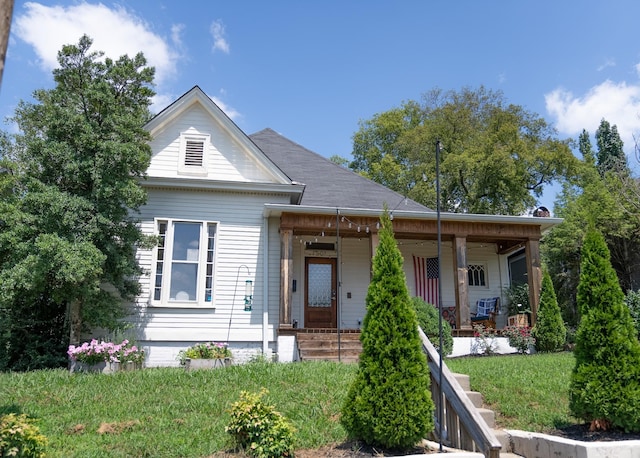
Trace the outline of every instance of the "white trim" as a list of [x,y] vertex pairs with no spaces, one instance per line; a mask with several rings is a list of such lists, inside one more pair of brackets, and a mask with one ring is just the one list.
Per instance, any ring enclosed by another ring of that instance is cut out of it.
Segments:
[[[156,278],[158,263],[158,246],[153,249],[151,272],[151,282],[149,292],[148,304],[152,307],[165,308],[215,309],[216,291],[216,277],[218,257],[217,252],[219,244],[217,238],[220,226],[220,221],[207,221],[187,219],[154,217],[154,235],[159,236],[159,223],[167,223],[167,228],[165,234],[164,252],[160,296],[159,300],[155,300]],[[176,223],[183,223],[198,224],[200,228],[197,265],[196,292],[197,297],[194,301],[170,298],[170,289],[171,273],[173,262],[174,227]],[[216,234],[216,239],[214,244],[212,288],[213,292],[211,301],[205,301],[205,290],[208,238],[208,229],[211,225],[215,226]]]
[[269,218],[265,217],[263,219],[263,268],[263,286],[262,329],[263,336],[262,349],[263,354],[268,354],[269,346],[269,337],[268,333],[269,325],[269,276]]
[[[179,160],[178,173],[182,175],[197,176],[207,176],[208,172],[208,152],[211,146],[209,134],[191,133],[182,132],[180,135]],[[186,163],[187,142],[202,143],[202,162],[200,166],[188,165]]]
[[468,267],[472,265],[481,267],[484,275],[484,285],[473,285],[468,280],[468,285],[470,289],[479,290],[486,290],[490,289],[489,283],[489,275],[488,266],[486,261],[467,261],[467,266],[468,274],[471,270]]
[[170,188],[206,191],[247,192],[253,192],[270,193],[284,195],[288,195],[291,202],[296,202],[300,200],[304,191],[304,185],[292,184],[282,184],[251,182],[234,182],[205,179],[193,179],[185,177],[147,177],[138,181],[140,185],[146,188],[155,188],[166,189]]

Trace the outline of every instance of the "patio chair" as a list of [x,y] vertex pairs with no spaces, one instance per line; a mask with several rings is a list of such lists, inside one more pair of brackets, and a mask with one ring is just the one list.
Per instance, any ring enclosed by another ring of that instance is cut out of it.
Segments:
[[471,321],[472,325],[481,325],[487,328],[495,329],[496,323],[495,319],[499,311],[499,297],[495,297],[491,298],[479,299],[476,304],[476,312],[471,314]]

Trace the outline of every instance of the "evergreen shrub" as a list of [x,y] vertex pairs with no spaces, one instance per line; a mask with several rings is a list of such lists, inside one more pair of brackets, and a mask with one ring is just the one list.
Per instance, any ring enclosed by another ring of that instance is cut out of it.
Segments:
[[628,432],[640,432],[640,346],[629,310],[624,303],[624,297],[615,272],[611,265],[609,251],[601,234],[592,229],[586,234],[581,254],[581,274],[577,292],[578,306],[581,316],[576,335],[575,357],[576,363],[572,372],[569,393],[571,414],[590,423],[592,429],[619,429]]
[[532,335],[535,339],[535,347],[538,352],[551,352],[560,350],[564,347],[567,332],[562,317],[551,278],[549,273],[545,271],[542,281],[542,286],[540,296],[539,307],[536,322],[532,330]]
[[47,440],[45,436],[41,434],[33,419],[24,414],[18,415],[13,413],[0,416],[0,457],[10,457],[41,458],[45,456],[45,448],[47,444]]
[[625,302],[629,310],[632,317],[638,338],[640,338],[640,291],[628,291],[628,292],[625,298]]
[[341,423],[351,438],[363,441],[367,444],[388,449],[406,450],[427,436],[434,428],[434,405],[431,398],[429,370],[419,335],[417,318],[406,285],[402,256],[394,239],[391,220],[386,209],[381,218],[379,242],[373,261],[373,274],[366,298],[367,312],[365,316],[361,335],[362,351],[356,376],[348,391],[342,410]]
[[235,402],[230,409],[231,419],[225,430],[233,437],[234,445],[242,449],[250,456],[261,458],[272,458],[293,456],[294,444],[294,428],[284,416],[275,410],[275,407],[266,403],[261,399],[269,392],[263,388],[260,393],[241,392],[239,401]]
[[[419,326],[434,346],[439,352],[439,322],[440,318],[438,309],[434,306],[426,302],[421,297],[412,297],[412,303],[413,307],[416,312]],[[442,355],[446,356],[451,354],[453,350],[453,341],[451,325],[447,320],[442,319],[443,350]]]

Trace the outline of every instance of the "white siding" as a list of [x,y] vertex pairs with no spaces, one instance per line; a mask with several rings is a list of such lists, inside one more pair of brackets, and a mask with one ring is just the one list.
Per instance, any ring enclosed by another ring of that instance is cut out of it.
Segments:
[[[366,312],[366,297],[370,281],[371,255],[369,238],[343,238],[341,245],[341,257],[340,274],[342,285],[340,289],[340,295],[341,327],[345,329],[360,328]],[[351,298],[347,297],[350,293]]]
[[232,136],[198,104],[194,104],[179,117],[155,134],[150,144],[153,152],[150,166],[147,171],[149,176],[166,178],[190,175],[178,173],[180,154],[180,134],[201,134],[210,136],[210,143],[205,153],[207,174],[203,176],[197,175],[192,176],[193,180],[203,179],[240,182],[275,182],[274,178],[265,170],[258,166],[246,149],[234,140]]
[[[228,341],[231,347],[261,344],[263,338],[264,274],[264,222],[262,214],[264,202],[286,202],[286,197],[170,190],[150,189],[148,203],[141,211],[140,218],[143,231],[152,235],[156,231],[154,219],[192,220],[217,222],[215,275],[214,282],[214,308],[208,308],[204,305],[191,307],[166,307],[150,305],[150,287],[153,270],[154,251],[140,250],[138,254],[141,264],[146,273],[141,279],[142,293],[138,300],[137,315],[131,319],[137,330],[137,340],[149,350],[149,365],[160,365],[173,364],[178,350],[196,342],[209,341]],[[276,339],[273,330],[278,319],[279,283],[279,246],[277,221],[271,221],[269,233],[269,262],[268,285],[269,333],[267,338],[271,343]],[[253,281],[253,308],[251,312],[244,311],[244,286],[246,278]]]

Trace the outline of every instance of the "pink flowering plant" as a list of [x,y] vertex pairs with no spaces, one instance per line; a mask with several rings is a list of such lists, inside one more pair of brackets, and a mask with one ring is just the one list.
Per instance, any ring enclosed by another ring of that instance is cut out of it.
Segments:
[[179,352],[178,357],[180,364],[184,365],[187,359],[219,359],[230,358],[232,357],[232,353],[227,343],[215,342],[209,342],[205,343],[198,343],[186,349]]
[[92,339],[90,342],[85,342],[78,346],[70,345],[68,349],[67,353],[71,360],[83,363],[89,365],[97,364],[102,362],[109,363],[123,363],[132,362],[137,365],[141,365],[144,360],[144,350],[134,345],[126,339],[119,344]]
[[535,344],[535,338],[531,334],[531,328],[527,326],[507,326],[502,330],[502,334],[508,338],[509,345],[517,349],[518,352],[522,354],[527,353],[530,347]]

